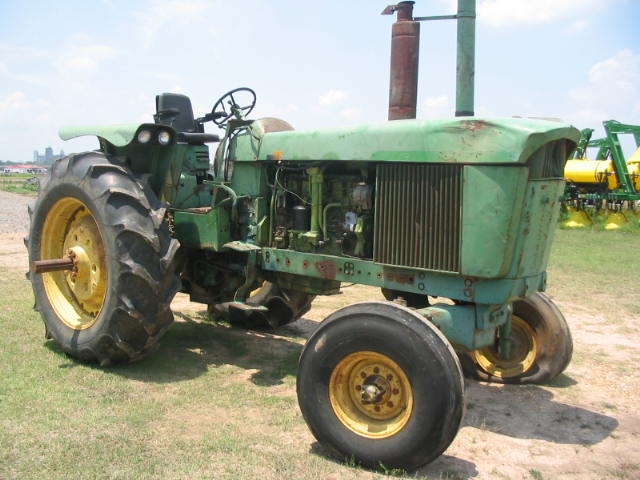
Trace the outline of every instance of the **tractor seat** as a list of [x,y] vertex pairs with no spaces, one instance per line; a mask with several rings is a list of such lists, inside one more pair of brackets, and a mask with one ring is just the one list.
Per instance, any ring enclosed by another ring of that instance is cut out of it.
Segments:
[[163,93],[156,96],[156,114],[154,114],[154,123],[170,126],[178,132],[203,132],[203,126],[195,122],[190,98],[185,95],[173,93]]
[[178,133],[178,141],[196,145],[212,142],[217,142],[221,140],[218,135],[204,133],[204,128],[202,123],[196,122],[194,118],[192,106],[189,97],[181,94],[171,93],[163,93],[156,96],[156,112],[154,116],[155,123],[170,126]]

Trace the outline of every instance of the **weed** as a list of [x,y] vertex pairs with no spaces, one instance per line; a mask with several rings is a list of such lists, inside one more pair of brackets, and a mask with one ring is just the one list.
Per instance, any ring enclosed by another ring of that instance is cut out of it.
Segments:
[[406,471],[402,469],[396,468],[389,468],[385,466],[382,462],[379,462],[379,468],[385,475],[389,476],[393,476],[397,477],[406,475]]
[[529,473],[534,480],[543,480],[543,476],[539,471],[534,469],[530,469],[529,472]]
[[446,471],[441,474],[440,479],[443,480],[465,480],[469,477],[468,476],[461,472],[451,471]]

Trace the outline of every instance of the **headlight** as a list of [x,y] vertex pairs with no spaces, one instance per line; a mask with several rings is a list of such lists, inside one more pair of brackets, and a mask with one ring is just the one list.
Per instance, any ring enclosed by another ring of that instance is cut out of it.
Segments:
[[137,138],[138,142],[144,144],[149,142],[152,136],[152,135],[151,131],[144,129],[140,130],[137,136]]
[[171,134],[167,131],[163,130],[157,133],[157,140],[159,144],[164,146],[165,145],[169,144],[171,140]]

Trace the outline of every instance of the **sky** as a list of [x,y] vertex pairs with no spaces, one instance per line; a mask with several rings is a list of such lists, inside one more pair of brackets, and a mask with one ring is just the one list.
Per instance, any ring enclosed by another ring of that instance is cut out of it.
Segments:
[[[257,105],[251,117],[274,116],[288,121],[298,130],[387,121],[391,29],[396,17],[379,14],[391,2],[383,0],[318,1],[268,0],[0,0],[0,161],[32,162],[34,149],[42,153],[47,146],[68,153],[97,148],[97,140],[89,137],[62,142],[56,133],[63,126],[151,122],[155,107],[155,94],[175,91],[190,96],[197,117],[210,111],[215,101],[228,90],[245,86],[257,91]],[[482,117],[532,116],[558,118],[579,128],[596,128],[594,137],[602,135],[602,121],[611,119],[640,125],[640,0],[477,0],[475,87],[475,114]],[[455,20],[421,22],[420,59],[417,118],[453,118],[455,108],[456,24]],[[457,0],[416,0],[413,14],[417,17],[454,14]],[[206,131],[218,132],[210,123]]]

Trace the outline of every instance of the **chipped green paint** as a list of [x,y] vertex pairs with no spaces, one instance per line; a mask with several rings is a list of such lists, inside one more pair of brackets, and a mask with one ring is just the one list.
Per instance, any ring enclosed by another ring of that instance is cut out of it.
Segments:
[[270,160],[276,152],[282,152],[282,159],[300,161],[336,160],[345,161],[412,162],[481,164],[486,163],[506,163],[511,164],[524,163],[531,154],[547,142],[565,138],[579,138],[579,132],[564,124],[540,120],[524,119],[490,119],[473,118],[462,120],[406,120],[312,131],[292,131],[269,133],[263,136],[251,134],[239,136],[234,156],[236,161]]

